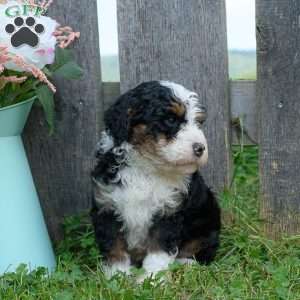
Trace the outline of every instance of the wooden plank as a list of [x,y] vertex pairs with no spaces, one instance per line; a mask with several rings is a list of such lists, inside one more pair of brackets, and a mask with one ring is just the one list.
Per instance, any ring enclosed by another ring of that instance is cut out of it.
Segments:
[[262,217],[266,220],[265,229],[270,236],[277,237],[283,233],[290,234],[300,234],[300,147],[300,103],[299,99],[300,91],[300,18],[300,0],[273,0],[271,6],[269,0],[256,0],[256,7],[257,15],[258,69],[257,92],[260,110],[260,160],[261,194],[262,198],[261,207]]
[[131,88],[144,81],[151,80],[169,80],[184,84],[187,88],[197,91],[200,96],[200,100],[208,107],[209,117],[205,131],[210,147],[210,158],[209,167],[202,171],[209,183],[217,190],[222,190],[229,182],[230,155],[229,125],[228,82],[228,73],[226,27],[225,1],[197,0],[178,0],[168,1],[154,0],[150,1],[144,0],[135,1],[127,0],[118,0],[118,9],[119,39],[121,80],[121,92]]
[[76,213],[88,208],[90,203],[90,179],[89,175],[93,161],[93,153],[99,130],[97,120],[97,116],[103,109],[100,101],[101,87],[100,53],[99,48],[96,0],[89,0],[89,4],[82,9],[82,0],[62,0],[56,1],[48,12],[62,24],[68,24],[81,33],[80,41],[76,42],[74,51],[78,62],[83,66],[85,73],[83,78],[78,81],[67,81],[59,79],[55,81],[58,91],[56,95],[56,131],[54,136],[49,136],[41,111],[37,107],[33,112],[25,133],[24,138],[33,173],[52,239],[59,240],[62,236],[61,225],[63,216]]
[[256,98],[256,82],[254,81],[238,80],[240,81],[230,81],[230,94],[231,110],[232,132],[232,144],[245,144],[249,145],[258,143],[258,108]]

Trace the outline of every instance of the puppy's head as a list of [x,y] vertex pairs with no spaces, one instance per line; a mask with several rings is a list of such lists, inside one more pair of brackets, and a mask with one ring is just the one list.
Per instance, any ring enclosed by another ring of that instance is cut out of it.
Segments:
[[196,93],[191,92],[180,85],[171,82],[163,81],[145,82],[132,90],[121,96],[113,106],[106,112],[105,116],[106,134],[105,139],[109,139],[111,147],[118,148],[125,144],[128,144],[146,158],[151,159],[152,163],[161,168],[177,170],[183,173],[192,173],[207,162],[208,155],[207,142],[201,127],[206,118],[206,109],[200,104]]

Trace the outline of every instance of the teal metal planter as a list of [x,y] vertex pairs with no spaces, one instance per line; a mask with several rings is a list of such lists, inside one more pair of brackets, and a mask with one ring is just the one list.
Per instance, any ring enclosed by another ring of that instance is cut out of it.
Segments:
[[14,272],[20,264],[27,264],[30,271],[38,267],[46,267],[50,272],[54,270],[56,265],[54,255],[37,194],[22,141],[21,135],[33,103],[35,99],[31,99],[25,102],[2,109],[0,109],[0,275],[9,272]]

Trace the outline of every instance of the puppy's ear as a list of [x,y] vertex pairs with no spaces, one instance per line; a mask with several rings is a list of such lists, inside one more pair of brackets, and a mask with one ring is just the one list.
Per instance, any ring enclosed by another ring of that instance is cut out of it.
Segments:
[[134,99],[127,94],[122,95],[105,113],[104,119],[106,128],[109,133],[113,138],[116,146],[118,146],[129,139],[130,124],[130,120],[132,116],[133,112],[133,105]]

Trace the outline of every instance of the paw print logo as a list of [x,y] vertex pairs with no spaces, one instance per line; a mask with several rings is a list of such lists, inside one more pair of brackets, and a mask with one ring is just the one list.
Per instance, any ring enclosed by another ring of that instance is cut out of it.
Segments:
[[5,30],[8,34],[11,34],[11,45],[16,48],[23,45],[27,45],[32,47],[36,47],[39,43],[39,35],[43,33],[45,29],[43,25],[41,24],[36,24],[36,20],[32,17],[28,17],[25,21],[22,17],[18,17],[14,19],[14,24],[10,24],[6,25]]

